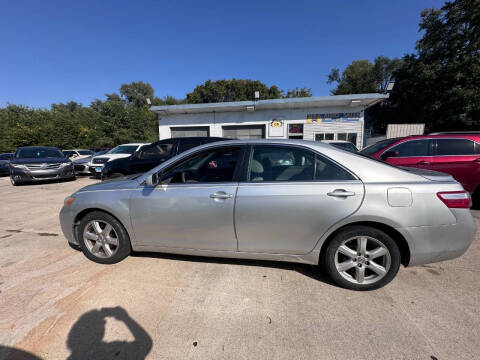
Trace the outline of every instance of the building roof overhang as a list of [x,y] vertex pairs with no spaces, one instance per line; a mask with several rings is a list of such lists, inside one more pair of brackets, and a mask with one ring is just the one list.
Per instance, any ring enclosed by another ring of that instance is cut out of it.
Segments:
[[253,101],[247,101],[212,103],[154,106],[150,107],[150,110],[161,115],[224,112],[252,111],[282,109],[295,109],[317,107],[339,107],[366,108],[371,106],[388,98],[389,94],[372,93],[367,94],[336,95],[332,96],[320,96],[300,98],[276,99]]

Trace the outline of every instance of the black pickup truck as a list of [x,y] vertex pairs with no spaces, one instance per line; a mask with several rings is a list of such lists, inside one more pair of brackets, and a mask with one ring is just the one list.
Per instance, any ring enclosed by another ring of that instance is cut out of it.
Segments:
[[199,145],[218,141],[229,140],[229,139],[217,137],[183,137],[181,138],[173,138],[161,140],[145,146],[131,156],[126,158],[121,158],[113,160],[107,162],[103,168],[101,178],[104,180],[137,173],[143,173],[151,169],[174,156]]

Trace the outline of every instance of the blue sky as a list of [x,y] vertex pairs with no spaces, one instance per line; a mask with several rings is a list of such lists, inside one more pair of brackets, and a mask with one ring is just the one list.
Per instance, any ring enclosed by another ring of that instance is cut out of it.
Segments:
[[376,55],[401,56],[414,50],[415,42],[420,36],[418,26],[421,10],[429,7],[440,8],[444,2],[436,0],[368,1],[319,0],[271,1],[108,1],[94,0],[66,1],[3,1],[0,6],[0,106],[10,103],[48,108],[51,103],[66,102],[72,100],[88,105],[94,98],[103,98],[104,94],[117,91],[121,84],[140,80],[151,83],[158,97],[169,95],[182,98],[197,85],[208,79],[251,78],[286,90],[297,86],[312,88],[313,95],[328,95],[331,86],[326,84],[326,76],[333,67],[343,68],[352,61],[358,59],[374,59]]

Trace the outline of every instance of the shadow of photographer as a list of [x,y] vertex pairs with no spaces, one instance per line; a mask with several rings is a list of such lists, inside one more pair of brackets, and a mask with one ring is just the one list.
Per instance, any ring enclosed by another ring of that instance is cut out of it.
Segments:
[[[68,360],[85,359],[144,359],[150,351],[152,347],[152,339],[148,334],[136,321],[132,319],[124,309],[120,307],[104,308],[98,310],[93,310],[86,313],[81,316],[72,327],[69,333],[67,341],[67,346],[71,352]],[[134,337],[134,341],[122,341],[104,342],[106,318],[110,317],[124,323]]]

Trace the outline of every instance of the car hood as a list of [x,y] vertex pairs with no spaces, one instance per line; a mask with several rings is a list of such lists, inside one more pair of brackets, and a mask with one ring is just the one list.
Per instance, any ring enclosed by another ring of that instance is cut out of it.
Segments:
[[136,178],[138,178],[138,174],[129,175],[124,177],[103,181],[99,183],[86,186],[76,192],[95,191],[111,190],[120,189],[129,189],[137,187],[139,183]]
[[423,177],[433,181],[455,181],[453,177],[451,175],[444,173],[431,170],[417,168],[407,167],[398,167],[402,169],[409,172]]
[[86,156],[86,157],[79,159],[78,158],[74,160],[73,161],[74,164],[83,164],[87,163],[91,160],[92,156]]
[[94,157],[97,158],[108,158],[109,160],[110,161],[114,159],[125,158],[129,157],[132,155],[130,154],[103,154],[105,155],[101,155]]
[[62,157],[57,157],[59,158],[16,158],[11,161],[12,164],[40,164],[45,163],[49,164],[56,163],[62,163],[70,161],[66,158]]

